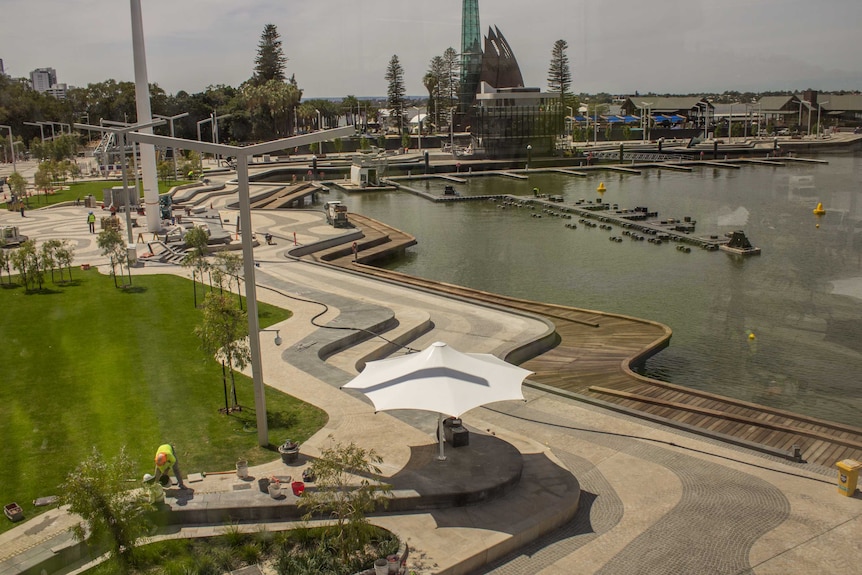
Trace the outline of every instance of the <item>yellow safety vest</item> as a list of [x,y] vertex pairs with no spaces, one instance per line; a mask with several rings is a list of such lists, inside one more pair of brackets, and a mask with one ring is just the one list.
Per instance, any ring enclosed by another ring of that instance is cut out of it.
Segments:
[[159,453],[163,453],[167,456],[166,463],[162,466],[156,466],[163,473],[173,466],[177,462],[172,446],[169,444],[162,444],[158,449],[156,455],[156,459]]

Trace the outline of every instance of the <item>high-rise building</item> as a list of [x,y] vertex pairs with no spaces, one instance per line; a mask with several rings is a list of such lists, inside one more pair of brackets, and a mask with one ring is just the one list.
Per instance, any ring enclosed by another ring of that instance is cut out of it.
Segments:
[[5,75],[5,72],[2,58],[0,58],[0,75]]
[[464,119],[468,114],[478,89],[482,67],[482,52],[479,13],[478,0],[463,0],[462,7],[461,56],[461,62],[459,96],[459,115]]
[[31,84],[33,89],[39,92],[45,92],[57,84],[57,77],[56,70],[52,68],[38,68],[30,73]]

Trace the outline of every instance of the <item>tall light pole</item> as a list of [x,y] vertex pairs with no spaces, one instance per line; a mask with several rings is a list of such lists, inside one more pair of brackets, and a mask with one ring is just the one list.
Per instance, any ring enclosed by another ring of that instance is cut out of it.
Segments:
[[418,137],[418,151],[421,153],[422,148],[421,143],[421,134],[422,126],[421,109],[416,106],[411,106],[411,109],[416,109],[417,113]]
[[573,131],[574,113],[573,107],[569,106],[565,106],[569,113],[567,119],[566,125],[568,130],[567,136],[571,136]]
[[174,138],[140,132],[130,132],[127,137],[137,143],[193,150],[204,153],[232,155],[237,158],[237,192],[239,197],[240,223],[242,234],[243,272],[245,278],[250,356],[252,370],[255,407],[259,445],[265,447],[269,445],[265,392],[263,380],[255,273],[255,265],[252,240],[252,229],[248,174],[249,159],[255,155],[264,154],[336,138],[347,137],[354,134],[353,127],[345,127],[243,147]]
[[196,124],[197,126],[197,139],[198,141],[202,141],[201,134],[201,125],[205,123],[209,123],[212,122],[212,117],[198,121]]
[[454,111],[459,106],[449,106],[450,114],[449,122],[450,134],[450,150],[454,157],[455,152],[454,143]]
[[[217,114],[214,110],[213,115],[213,130],[212,128],[213,143],[217,144],[219,143],[218,120],[230,117],[232,114],[215,115]],[[216,155],[217,165],[221,166],[220,165],[221,154]]]
[[[174,120],[189,116],[189,112],[184,113],[172,116],[167,116],[156,114],[154,114],[154,117],[166,120],[169,122],[170,130],[170,135],[173,139],[174,135]],[[175,181],[178,178],[177,173],[177,166],[176,151],[172,148],[172,152],[174,168],[174,177]]]
[[17,172],[15,156],[14,141],[11,126],[7,125],[0,125],[0,128],[4,128],[9,131],[10,149],[12,153],[13,172]]
[[728,118],[728,143],[732,143],[732,125],[733,107],[733,103],[731,103],[730,106],[730,112]]
[[821,113],[823,104],[829,104],[829,100],[824,102],[819,102],[817,103],[818,107],[818,119],[817,123],[818,131],[818,139],[822,136]]
[[585,121],[585,131],[586,129],[585,138],[585,142],[588,143],[589,141],[589,101],[587,98],[586,102]]
[[40,137],[43,142],[44,142],[44,124],[39,122],[23,122],[24,125],[28,125],[32,126],[39,127],[40,131]]

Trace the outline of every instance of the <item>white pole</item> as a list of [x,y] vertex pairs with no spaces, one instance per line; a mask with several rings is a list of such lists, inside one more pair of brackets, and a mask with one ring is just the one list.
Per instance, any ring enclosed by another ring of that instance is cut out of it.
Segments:
[[730,113],[728,119],[728,142],[732,144],[732,119],[733,105],[731,102],[730,107]]
[[447,460],[444,454],[444,439],[443,418],[443,414],[438,412],[438,455],[437,459],[441,461]]
[[[150,123],[152,120],[147,73],[141,6],[140,0],[130,0],[132,26],[132,37],[136,91],[136,100],[137,120],[139,124]],[[151,232],[158,232],[161,227],[159,213],[159,199],[154,146],[147,144],[141,144],[141,160],[143,176],[145,211],[147,220],[147,229]],[[153,134],[152,127],[141,129],[142,133]]]
[[17,172],[16,165],[15,156],[14,141],[12,133],[12,128],[8,125],[0,125],[0,127],[8,129],[9,132],[10,148],[12,154],[13,172]]
[[[124,201],[125,206],[128,243],[129,248],[131,248],[133,241],[131,218],[130,212],[131,204],[129,195],[127,169],[126,150],[127,141],[126,140],[126,132],[120,132],[121,139],[122,177]],[[112,202],[116,199],[112,198]]]
[[258,314],[255,279],[255,266],[253,248],[251,213],[249,191],[248,168],[248,156],[240,153],[237,157],[237,180],[240,209],[241,237],[249,330],[249,337],[258,437],[258,442],[261,447],[265,447],[269,444],[268,435],[268,424],[266,414],[265,388],[263,383]]

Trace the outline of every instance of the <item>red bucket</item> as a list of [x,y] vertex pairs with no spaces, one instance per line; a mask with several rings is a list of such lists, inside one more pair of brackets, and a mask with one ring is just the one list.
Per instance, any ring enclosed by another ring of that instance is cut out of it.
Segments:
[[291,483],[291,487],[293,492],[295,496],[301,496],[305,490],[305,486],[304,482],[298,481]]

